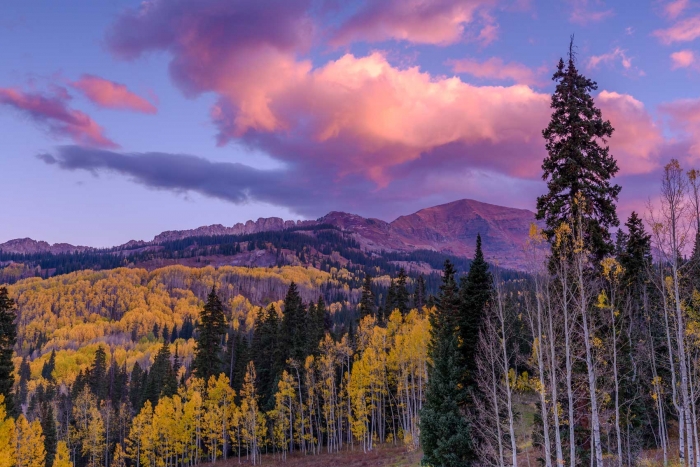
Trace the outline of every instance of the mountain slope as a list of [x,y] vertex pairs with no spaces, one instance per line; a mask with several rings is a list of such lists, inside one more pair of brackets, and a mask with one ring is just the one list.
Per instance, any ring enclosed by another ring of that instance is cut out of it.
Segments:
[[[468,258],[473,257],[477,234],[481,234],[485,253],[488,260],[505,268],[521,270],[526,266],[523,248],[527,240],[531,223],[535,222],[535,216],[531,211],[504,207],[465,199],[424,209],[412,214],[399,217],[391,222],[340,212],[332,212],[314,221],[285,221],[279,218],[262,218],[228,227],[219,224],[188,230],[162,232],[150,241],[132,241],[112,249],[100,250],[63,244],[51,245],[29,239],[12,240],[0,245],[0,252],[7,254],[67,254],[86,253],[100,255],[108,254],[126,257],[141,255],[145,253],[157,255],[165,246],[171,251],[175,248],[190,249],[218,243],[243,242],[253,241],[252,250],[270,240],[259,236],[267,232],[303,231],[313,236],[315,231],[331,228],[350,238],[357,244],[354,248],[373,254],[382,252],[405,253],[421,250],[429,250],[459,257]],[[279,258],[279,252],[269,260],[274,264]],[[226,260],[224,264],[248,264],[244,263]]]

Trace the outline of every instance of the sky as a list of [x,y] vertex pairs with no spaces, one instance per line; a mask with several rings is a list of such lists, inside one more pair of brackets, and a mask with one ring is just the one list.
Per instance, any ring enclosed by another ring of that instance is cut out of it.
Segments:
[[549,120],[552,76],[573,35],[578,69],[599,84],[593,98],[616,130],[608,143],[621,168],[615,180],[623,187],[618,204],[622,222],[631,210],[644,211],[647,200],[658,193],[661,168],[674,157],[687,169],[700,166],[700,0],[617,1],[587,0],[116,0],[90,2],[37,0],[30,2],[4,2],[0,10],[0,182],[3,203],[0,242],[23,237],[101,247],[152,237],[160,232],[212,224],[230,225],[261,217],[315,219],[334,209],[389,220],[419,209],[464,198],[534,211],[537,196],[545,191],[540,164],[546,154],[541,132]]

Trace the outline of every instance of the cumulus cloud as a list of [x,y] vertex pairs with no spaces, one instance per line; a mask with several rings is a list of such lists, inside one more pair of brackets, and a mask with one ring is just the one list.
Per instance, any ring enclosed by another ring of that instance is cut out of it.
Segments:
[[480,61],[468,58],[457,60],[452,60],[448,62],[455,73],[463,73],[471,75],[477,78],[510,81],[521,84],[538,86],[542,84],[542,81],[532,69],[523,64],[516,62],[504,62],[501,58],[493,57],[484,61]]
[[71,98],[64,88],[56,88],[52,95],[26,92],[12,88],[0,88],[0,103],[15,109],[46,130],[55,137],[66,137],[79,144],[107,148],[115,148],[119,146],[105,136],[102,128],[86,114],[78,110],[72,109],[67,105]]
[[106,108],[131,110],[137,112],[152,114],[156,113],[157,109],[152,103],[129,90],[125,85],[92,75],[84,74],[79,80],[71,83],[71,86],[83,93],[88,99],[98,106]]
[[665,113],[670,119],[671,128],[677,129],[680,133],[680,138],[684,139],[688,144],[687,154],[696,162],[700,157],[700,99],[683,99],[661,105],[661,111]]
[[457,42],[464,38],[468,26],[473,24],[478,28],[477,39],[486,44],[496,39],[498,28],[493,18],[487,13],[495,4],[496,0],[384,0],[380,1],[366,0],[357,11],[334,32],[331,38],[331,44],[344,45],[357,41],[377,42],[387,40],[407,41],[412,43],[445,45]]
[[[414,203],[419,200],[445,201],[447,196],[462,197],[481,189],[478,180],[468,188],[459,180],[486,179],[481,173],[508,183],[538,183],[544,151],[541,133],[550,115],[550,96],[532,89],[533,76],[516,63],[493,61],[460,63],[463,70],[477,76],[516,81],[511,86],[475,86],[455,77],[434,76],[416,67],[400,67],[390,63],[381,51],[362,56],[349,53],[319,65],[303,58],[317,32],[303,2],[282,2],[274,14],[252,2],[170,0],[149,2],[120,16],[108,35],[108,45],[115,54],[130,60],[155,50],[170,53],[170,73],[177,86],[188,96],[212,92],[218,97],[210,112],[220,146],[233,141],[257,149],[284,163],[286,170],[278,174],[251,172],[250,179],[273,184],[284,181],[300,193],[284,194],[274,199],[244,183],[255,199],[283,204],[309,215],[322,214],[317,206],[340,206],[351,211],[355,202],[367,212],[367,204],[392,203]],[[600,105],[617,130],[613,140],[613,154],[620,158],[623,170],[637,173],[654,166],[656,130],[642,105],[630,96],[601,93]],[[98,170],[116,170],[150,186],[162,186],[140,175],[146,168],[115,169],[117,161],[140,159],[143,155],[115,155],[101,155]],[[477,2],[402,2],[452,11],[455,4],[477,8]],[[373,8],[400,8],[389,1],[365,4],[354,14],[359,15]],[[201,167],[209,162],[169,158],[172,164]],[[217,166],[237,184],[242,179],[228,170],[243,171],[244,167]],[[189,182],[180,184],[183,190],[195,189],[214,197],[205,188]],[[367,31],[350,39],[383,40]],[[449,35],[434,41],[445,43],[457,36]],[[57,163],[68,155],[62,153],[54,157]],[[628,142],[641,137],[640,146]]]
[[626,175],[633,175],[651,172],[658,167],[658,159],[662,148],[665,143],[661,129],[654,121],[642,102],[629,95],[602,90],[596,98],[596,102],[600,107],[605,118],[610,120],[615,130],[610,142],[611,151],[617,159],[621,172]]
[[671,54],[672,65],[672,69],[687,68],[694,64],[696,60],[694,52],[686,49]]
[[700,37],[700,15],[695,16],[679,21],[670,27],[665,29],[656,30],[652,34],[658,38],[662,43],[667,45],[679,42],[688,42]]

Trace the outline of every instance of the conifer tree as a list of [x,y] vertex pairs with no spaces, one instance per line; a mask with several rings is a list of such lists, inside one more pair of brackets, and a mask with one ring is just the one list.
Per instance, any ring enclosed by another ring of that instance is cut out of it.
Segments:
[[300,362],[305,361],[306,341],[306,327],[305,323],[306,315],[305,308],[295,283],[291,282],[284,301],[284,313],[281,328],[282,332],[281,339],[283,345],[281,354],[283,363],[290,358]]
[[102,346],[99,346],[96,351],[94,360],[89,372],[89,384],[90,388],[97,398],[98,402],[107,398],[107,371],[106,354]]
[[252,353],[255,366],[258,369],[257,374],[258,385],[262,390],[262,397],[263,403],[267,404],[274,392],[273,383],[277,375],[277,371],[281,372],[282,367],[281,358],[279,352],[279,322],[277,312],[273,304],[270,304],[267,309],[259,308],[254,328],[252,346]]
[[426,303],[427,297],[425,279],[421,273],[416,280],[416,284],[415,289],[413,295],[412,307],[416,309],[420,312],[422,308]]
[[483,255],[481,238],[478,233],[476,241],[476,248],[475,255],[467,275],[462,277],[460,284],[460,316],[459,320],[460,340],[460,346],[465,372],[461,380],[463,387],[467,390],[474,390],[476,386],[475,378],[476,366],[476,355],[479,333],[487,307],[492,295],[493,279]]
[[139,363],[137,361],[133,366],[129,381],[129,398],[132,408],[137,412],[141,409],[143,402],[141,395],[143,391],[142,385],[143,375],[143,371]]
[[359,319],[360,321],[367,316],[376,316],[376,309],[374,295],[371,289],[372,281],[372,276],[368,273],[366,273],[363,280],[362,288],[362,292],[361,299],[359,305]]
[[643,280],[646,274],[646,270],[650,265],[652,260],[651,253],[651,237],[645,230],[642,220],[634,210],[625,224],[627,228],[627,234],[618,231],[618,235],[625,237],[625,248],[620,255],[620,262],[625,272],[625,282],[629,285],[638,285],[639,281]]
[[423,464],[438,467],[454,467],[466,465],[473,457],[473,450],[468,423],[461,410],[466,395],[459,382],[464,373],[458,342],[458,327],[460,303],[458,286],[455,278],[456,272],[454,266],[447,260],[445,264],[443,280],[437,300],[437,308],[430,318],[431,326],[429,347],[428,382],[426,392],[426,400],[421,411],[420,428],[420,438],[424,453]]
[[46,467],[51,467],[53,464],[57,448],[57,430],[54,415],[53,405],[46,400],[42,405],[40,422],[44,438],[45,457]]
[[378,321],[382,321],[387,317],[398,307],[397,298],[397,291],[395,279],[391,278],[390,283],[387,293],[384,309],[382,314],[383,316],[378,317]]
[[221,370],[222,366],[221,349],[222,338],[226,332],[226,320],[222,304],[216,293],[215,288],[212,288],[203,310],[200,315],[196,343],[195,354],[193,362],[193,371],[195,375],[207,381],[212,376],[217,376]]
[[[567,64],[561,58],[552,79],[558,83],[551,100],[552,115],[550,123],[543,131],[548,154],[543,163],[543,179],[547,182],[548,193],[537,199],[537,218],[546,221],[545,235],[551,240],[555,230],[564,222],[581,219],[584,241],[594,257],[599,259],[613,251],[609,228],[619,225],[615,206],[621,186],[611,184],[610,179],[615,176],[619,169],[606,144],[614,130],[609,121],[603,120],[601,111],[596,106],[590,93],[597,89],[597,83],[583,76],[577,68],[572,37]],[[573,221],[574,238],[578,238],[578,223]]]
[[407,288],[407,281],[408,277],[404,268],[400,268],[397,278],[396,285],[396,300],[395,298],[396,307],[401,313],[404,317],[409,311],[409,307],[410,295]]
[[42,371],[42,377],[48,381],[53,381],[54,379],[52,374],[55,368],[56,352],[54,348],[51,353],[48,361],[43,364]]
[[14,308],[14,301],[9,297],[7,287],[0,287],[0,395],[4,397],[7,412],[11,414],[14,413],[14,407],[12,403],[13,398],[11,393],[14,382],[14,366],[12,358],[13,354],[13,349],[17,339],[16,316]]

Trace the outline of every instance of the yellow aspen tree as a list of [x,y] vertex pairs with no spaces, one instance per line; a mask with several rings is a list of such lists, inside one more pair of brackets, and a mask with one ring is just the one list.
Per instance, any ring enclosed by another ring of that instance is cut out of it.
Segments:
[[126,467],[126,461],[125,454],[121,446],[121,444],[117,443],[114,452],[112,456],[112,461],[110,467]]
[[14,440],[15,434],[15,426],[14,419],[7,416],[4,401],[4,395],[0,394],[0,454],[0,467],[13,467],[15,459],[15,444]]
[[20,415],[15,425],[14,435],[15,455],[15,467],[45,467],[45,457],[44,438],[41,426],[38,420],[30,424],[24,416]]
[[230,387],[230,383],[228,378],[222,372],[218,378],[212,376],[208,383],[207,398],[205,404],[206,411],[205,420],[206,429],[205,436],[208,441],[210,460],[215,463],[219,454],[228,452],[228,425],[230,418],[230,412],[234,409],[235,403],[235,391]]
[[82,454],[88,458],[88,467],[100,467],[104,458],[105,444],[105,433],[103,420],[100,411],[94,406],[90,412],[90,416],[86,434],[83,439]]
[[131,429],[126,440],[126,455],[136,467],[149,467],[151,458],[152,444],[149,437],[151,431],[150,427],[153,419],[153,411],[150,401],[146,401],[144,406],[136,417],[134,417]]
[[264,444],[266,428],[266,423],[264,415],[258,405],[258,397],[255,386],[256,375],[254,363],[251,361],[248,365],[241,393],[241,409],[243,420],[242,435],[247,445],[249,455],[253,465],[260,463],[260,446]]
[[198,463],[201,456],[204,412],[204,408],[202,396],[203,384],[203,380],[196,378],[190,379],[186,389],[181,389],[181,397],[186,400],[183,407],[182,430],[182,438],[186,444],[184,447],[184,458],[190,463]]
[[[73,467],[73,464],[70,459],[70,452],[67,445],[65,441],[58,441],[57,446],[56,453],[52,467]],[[116,456],[115,459],[116,462]]]

